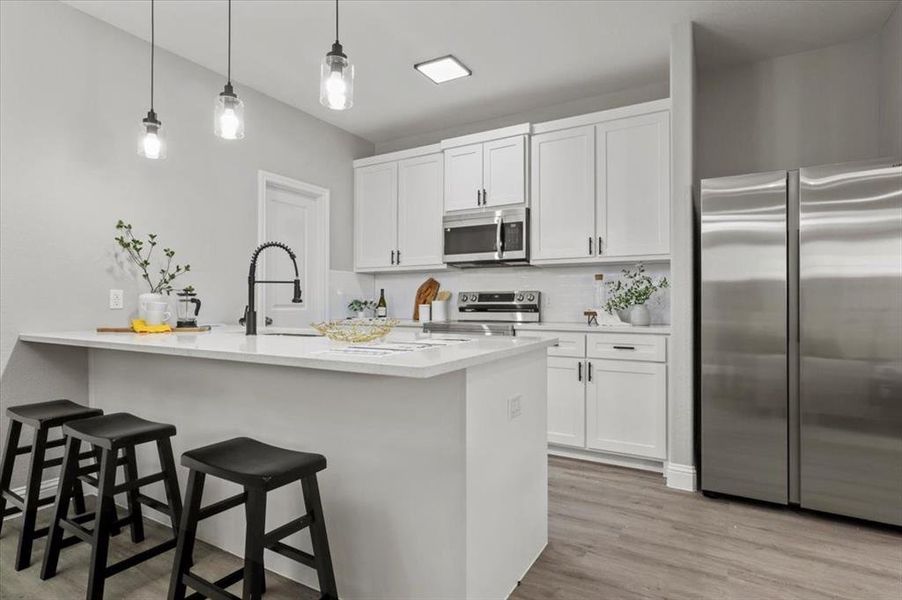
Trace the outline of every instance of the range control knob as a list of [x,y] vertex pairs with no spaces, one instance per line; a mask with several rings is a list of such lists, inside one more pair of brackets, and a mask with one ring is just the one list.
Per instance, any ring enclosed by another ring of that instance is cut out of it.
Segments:
[[527,297],[527,301],[532,302],[536,299],[535,298],[534,294],[528,294]]
[[516,299],[518,302],[522,302],[524,299],[524,298],[523,294],[517,294]]

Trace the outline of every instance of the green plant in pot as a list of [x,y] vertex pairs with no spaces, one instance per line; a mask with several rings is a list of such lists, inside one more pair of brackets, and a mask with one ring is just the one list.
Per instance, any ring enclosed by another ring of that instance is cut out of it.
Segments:
[[650,314],[645,304],[656,291],[668,287],[669,283],[666,277],[662,277],[656,281],[646,272],[643,263],[638,263],[631,269],[623,269],[620,278],[613,283],[609,291],[609,297],[603,308],[610,314],[617,314],[621,320],[639,326],[646,326],[650,324]]
[[356,315],[356,317],[361,319],[366,318],[366,311],[375,309],[376,304],[373,300],[353,299],[348,305],[349,310]]
[[149,292],[140,294],[138,302],[139,312],[139,318],[145,319],[148,302],[167,302],[166,298],[173,289],[172,282],[181,275],[190,272],[191,268],[189,264],[181,265],[172,263],[176,252],[170,248],[162,248],[162,265],[157,272],[153,273],[153,257],[155,249],[158,244],[157,234],[151,233],[144,239],[136,236],[130,223],[119,220],[116,225],[117,235],[114,239],[122,251],[137,268],[141,274],[141,278],[149,288]]

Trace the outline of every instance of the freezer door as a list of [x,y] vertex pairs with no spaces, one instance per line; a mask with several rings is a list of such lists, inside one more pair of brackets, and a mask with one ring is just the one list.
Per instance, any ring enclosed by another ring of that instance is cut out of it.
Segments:
[[801,506],[810,508],[902,526],[902,169],[891,161],[874,162],[800,169],[800,334]]
[[701,488],[705,490],[779,503],[788,502],[787,367],[787,172],[781,171],[701,181]]

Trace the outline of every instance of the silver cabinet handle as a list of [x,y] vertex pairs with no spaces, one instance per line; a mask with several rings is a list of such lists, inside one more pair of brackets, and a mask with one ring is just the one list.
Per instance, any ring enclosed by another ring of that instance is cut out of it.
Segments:
[[580,361],[578,364],[578,381],[582,382],[582,371],[583,363]]
[[589,236],[588,241],[588,254],[591,256],[593,253],[593,240],[592,236]]
[[393,249],[391,252],[391,264],[394,265],[395,263],[395,252]]

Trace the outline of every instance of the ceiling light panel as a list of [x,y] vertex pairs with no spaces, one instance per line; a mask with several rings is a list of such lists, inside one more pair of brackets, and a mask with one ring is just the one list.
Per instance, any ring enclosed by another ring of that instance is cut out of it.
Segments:
[[414,68],[437,84],[443,83],[464,77],[470,76],[473,72],[452,55],[447,56],[440,57],[414,65]]

